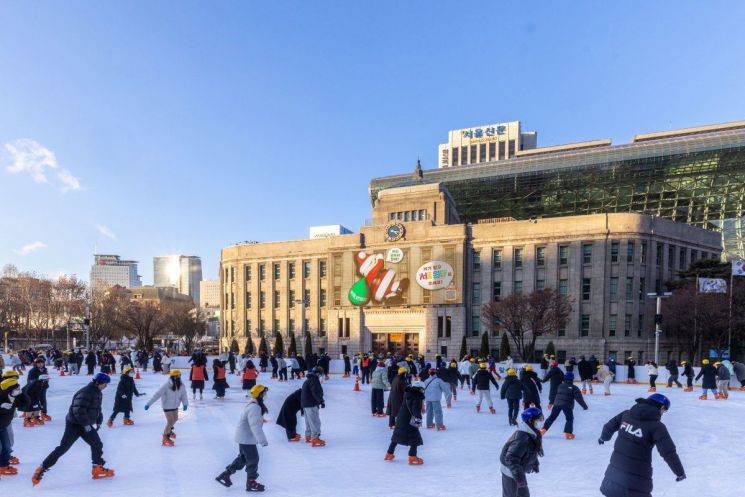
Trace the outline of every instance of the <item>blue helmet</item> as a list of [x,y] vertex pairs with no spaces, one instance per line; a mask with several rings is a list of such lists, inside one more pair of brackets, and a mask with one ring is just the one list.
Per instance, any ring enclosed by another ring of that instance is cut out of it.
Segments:
[[111,382],[110,376],[104,373],[99,372],[94,376],[93,381],[97,383],[103,384],[107,384]]
[[567,372],[564,377],[565,381],[572,381],[574,380],[574,376],[573,372]]
[[669,400],[664,394],[655,393],[649,396],[647,400],[657,403],[667,411],[670,411],[671,404]]
[[542,418],[542,411],[538,408],[534,407],[530,407],[522,412],[521,419],[528,424],[532,421],[536,419]]

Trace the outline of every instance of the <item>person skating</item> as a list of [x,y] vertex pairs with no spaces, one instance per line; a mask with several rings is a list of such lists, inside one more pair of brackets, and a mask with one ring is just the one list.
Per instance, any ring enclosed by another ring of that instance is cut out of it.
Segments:
[[49,387],[50,374],[45,366],[44,358],[38,357],[34,360],[34,367],[29,370],[27,377],[27,383],[28,383],[38,380],[41,376],[45,376],[46,380],[41,383],[37,393],[37,397],[32,399],[32,403],[36,405],[40,411],[36,414],[35,423],[41,425],[52,420],[47,411],[47,391]]
[[423,383],[426,386],[424,391],[426,406],[426,426],[428,429],[435,428],[439,431],[444,431],[446,428],[443,421],[443,414],[441,402],[441,397],[445,397],[447,406],[451,407],[451,386],[435,375],[435,369],[431,367],[431,373]]
[[396,417],[394,429],[388,449],[384,457],[384,461],[393,461],[395,457],[394,453],[397,445],[404,445],[409,447],[408,456],[408,465],[420,465],[424,463],[423,459],[417,456],[417,447],[423,445],[423,440],[419,429],[422,424],[421,416],[425,385],[420,381],[414,381],[411,385],[406,387],[403,400],[403,404]]
[[40,374],[34,379],[27,382],[23,389],[23,393],[29,397],[30,401],[27,406],[27,410],[24,411],[24,420],[23,427],[30,428],[36,426],[41,426],[45,424],[42,414],[43,405],[42,401],[44,393],[48,388],[48,383],[51,377],[47,374]]
[[733,360],[732,363],[734,374],[736,378],[740,384],[740,390],[745,391],[745,364],[738,361]]
[[458,384],[460,380],[460,375],[458,369],[458,363],[453,359],[449,364],[447,371],[448,375],[448,382],[449,382],[452,394],[452,400],[455,401],[457,400],[457,396]]
[[728,399],[729,395],[729,384],[731,377],[731,375],[727,367],[720,362],[716,362],[714,365],[717,369],[717,389],[719,393],[716,397],[717,399],[724,400]]
[[386,411],[389,417],[389,428],[393,429],[395,425],[395,421],[398,413],[402,405],[406,386],[406,380],[407,368],[401,367],[397,369],[397,374],[390,383],[391,385]]
[[598,442],[601,446],[612,439],[614,433],[618,433],[611,458],[600,488],[601,493],[607,497],[650,497],[653,488],[652,473],[652,448],[656,446],[659,453],[676,476],[676,482],[686,478],[685,472],[667,428],[661,421],[662,415],[670,410],[670,402],[664,395],[655,393],[646,399],[637,399],[634,406],[614,417],[605,424]]
[[287,362],[280,353],[277,357],[278,379],[281,382],[288,381],[287,368]]
[[515,423],[518,427],[503,447],[500,455],[502,488],[502,497],[529,497],[529,492],[526,474],[539,472],[539,457],[543,457],[542,436],[540,431],[543,415],[540,409],[533,407],[527,409],[521,414],[519,423]]
[[533,369],[532,365],[526,365],[520,375],[520,380],[524,388],[524,392],[523,401],[524,405],[523,409],[527,409],[531,407],[536,407],[541,410],[541,403],[540,394],[542,391],[542,385],[537,375]]
[[632,384],[636,384],[637,382],[635,378],[635,370],[636,362],[632,355],[626,359],[627,373],[627,383]]
[[667,385],[668,389],[672,387],[673,383],[676,384],[679,388],[683,388],[682,384],[678,380],[679,376],[679,372],[677,362],[671,358],[665,366],[669,374]]
[[92,352],[94,351],[88,351],[88,352],[85,359],[85,363],[87,367],[87,375],[91,377],[94,373],[94,369],[96,365],[96,355]]
[[133,409],[132,400],[133,396],[141,396],[136,387],[135,382],[130,375],[132,368],[126,365],[121,374],[120,380],[117,386],[113,410],[106,424],[111,428],[115,419],[119,413],[123,413],[124,417],[123,425],[134,425],[134,422],[129,418]]
[[110,377],[103,373],[97,373],[90,383],[75,393],[65,420],[65,429],[60,443],[47,457],[35,471],[32,477],[32,482],[34,486],[40,483],[45,473],[54,466],[59,458],[66,453],[80,437],[90,446],[93,467],[91,472],[93,480],[114,476],[114,471],[104,466],[105,462],[103,458],[103,444],[98,434],[98,430],[103,420],[103,414],[101,408],[103,391],[110,382]]
[[17,408],[26,409],[31,400],[25,395],[19,385],[17,372],[13,370],[3,373],[2,381],[0,381],[0,475],[15,475],[19,472],[13,466],[21,463],[18,459],[12,456],[12,452],[14,441],[12,426],[12,422]]
[[301,436],[296,432],[297,424],[297,414],[299,411],[302,417],[303,411],[301,405],[301,401],[302,389],[298,389],[288,396],[283,403],[278,415],[277,421],[277,425],[281,426],[285,429],[288,441],[289,442],[296,442],[301,440]]
[[146,412],[152,404],[159,399],[166,419],[166,423],[162,438],[162,446],[174,446],[174,442],[176,435],[173,429],[178,419],[178,409],[180,404],[185,412],[188,407],[188,396],[186,387],[181,380],[181,371],[177,369],[173,369],[169,374],[169,380],[159,388],[148,402],[144,405]]
[[551,364],[551,368],[542,382],[543,383],[549,382],[550,386],[548,404],[548,410],[552,409],[558,390],[559,385],[561,385],[564,380],[565,373],[560,368],[557,361],[553,360]]
[[715,367],[711,365],[709,359],[703,359],[701,368],[694,381],[697,381],[703,377],[702,386],[703,394],[698,398],[701,400],[707,400],[708,396],[708,390],[712,390],[712,391],[716,399],[718,395],[716,384],[716,379],[717,371]]
[[250,359],[246,361],[243,371],[242,378],[242,388],[246,393],[246,397],[249,397],[251,388],[256,385],[256,381],[259,374],[259,372],[256,368],[253,362]]
[[213,361],[213,389],[216,393],[216,399],[224,399],[226,390],[229,386],[226,380],[226,372],[225,363],[216,358]]
[[[477,363],[475,358],[471,357],[469,363],[468,374],[472,382],[475,374],[479,371],[480,367]],[[473,389],[473,385],[472,383],[469,389],[471,395],[475,395],[475,390]]]
[[686,378],[686,386],[684,391],[689,392],[693,391],[693,386],[694,372],[693,368],[689,362],[684,360],[679,364],[683,367],[683,371],[682,375]]
[[470,373],[470,361],[468,356],[465,356],[462,361],[458,365],[458,372],[460,376],[460,387],[462,390],[467,383],[469,391],[471,388]]
[[484,398],[488,404],[490,413],[492,414],[496,414],[490,391],[490,385],[494,385],[495,389],[499,390],[499,386],[493,374],[487,370],[487,364],[484,362],[480,362],[477,370],[473,376],[472,380],[471,389],[472,393],[478,392],[478,399],[476,405],[476,412],[479,413]]
[[375,370],[372,375],[371,384],[371,407],[372,415],[378,417],[385,417],[384,410],[384,392],[390,389],[390,384],[388,380],[386,368],[384,362],[379,362]]
[[257,445],[265,447],[269,444],[263,431],[264,415],[269,412],[264,402],[268,391],[266,386],[258,384],[253,387],[250,392],[251,397],[244,409],[236,429],[235,438],[239,448],[238,455],[215,480],[227,487],[232,486],[231,475],[245,467],[247,475],[246,491],[256,491],[261,492],[265,490],[265,486],[257,482],[258,474],[259,455]]
[[575,438],[573,431],[573,426],[574,416],[573,412],[575,401],[586,411],[588,407],[584,400],[580,389],[573,384],[574,377],[573,373],[566,373],[563,383],[559,386],[554,404],[552,410],[541,431],[542,435],[547,432],[560,413],[564,413],[566,419],[564,429],[564,434],[565,438],[570,440]]
[[609,370],[604,369],[602,365],[597,365],[597,371],[595,376],[599,382],[603,384],[604,392],[604,396],[611,396],[610,385],[612,382],[615,375]]
[[324,447],[327,443],[320,438],[321,432],[321,424],[319,408],[325,408],[325,403],[320,378],[323,374],[324,370],[321,366],[317,366],[314,370],[308,372],[305,381],[302,386],[301,399],[301,406],[304,412],[305,426],[305,441],[313,447]]
[[519,412],[520,402],[525,388],[523,384],[518,378],[516,368],[509,368],[507,371],[507,377],[504,382],[500,391],[500,396],[504,401],[506,398],[508,405],[508,421],[510,426],[517,425],[517,416]]
[[580,377],[581,383],[581,391],[583,395],[587,394],[588,389],[591,396],[593,393],[592,378],[596,371],[593,367],[592,363],[586,359],[584,355],[580,355],[580,360],[577,365],[577,369]]
[[190,385],[192,392],[192,399],[196,400],[196,392],[199,391],[199,395],[200,401],[203,397],[203,392],[206,380],[209,380],[206,365],[200,360],[192,364],[189,377],[191,383]]
[[656,392],[656,380],[658,377],[658,366],[654,361],[650,360],[646,364],[646,368],[648,372],[650,389],[649,387],[648,392]]
[[548,372],[550,362],[549,358],[549,354],[543,354],[543,355],[540,361],[541,378],[541,382],[545,378]]

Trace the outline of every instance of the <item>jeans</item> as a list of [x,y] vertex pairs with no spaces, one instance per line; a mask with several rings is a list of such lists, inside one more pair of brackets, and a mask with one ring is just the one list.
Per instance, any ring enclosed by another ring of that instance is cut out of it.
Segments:
[[659,375],[651,375],[650,374],[649,379],[650,388],[656,388],[656,380],[658,376]]
[[502,474],[502,497],[530,497],[530,495],[528,487],[518,488],[516,480],[506,475]]
[[354,365],[352,371],[352,375],[357,376],[359,372],[359,369],[357,365]]
[[320,437],[321,433],[321,424],[319,410],[319,406],[303,408],[304,413],[305,427],[305,435],[312,438],[316,438]]
[[362,372],[361,383],[365,384],[370,382],[370,369],[368,368],[362,368]]
[[693,376],[687,376],[686,379],[686,383],[688,388],[692,388],[693,384]]
[[9,459],[11,455],[12,449],[12,445],[10,436],[8,432],[8,427],[4,428],[0,428],[0,467],[7,467],[9,464]]
[[[703,396],[707,396],[707,393],[709,389],[705,388],[703,388]],[[712,388],[714,389],[710,389],[714,395],[717,395],[718,393],[716,388]]]
[[590,380],[582,380],[581,383],[581,387],[583,390],[587,390],[588,388],[591,392],[593,390],[592,385],[592,381]]
[[384,406],[384,389],[373,388],[371,398],[371,409],[373,414],[382,414]]
[[81,438],[90,446],[91,452],[91,460],[94,465],[104,465],[103,452],[103,445],[98,433],[94,428],[86,432],[83,426],[67,422],[65,428],[60,444],[52,451],[42,463],[42,465],[45,469],[49,469],[56,464],[57,460],[68,451],[77,440]]
[[287,369],[286,367],[279,370],[279,377],[280,381],[287,381],[288,378],[287,373]]
[[564,428],[564,433],[573,433],[573,419],[574,421],[573,410],[569,407],[564,406],[562,407],[554,406],[548,418],[544,424],[544,429],[548,430],[561,412],[565,413],[566,420]]
[[508,419],[510,424],[516,424],[516,420],[519,412],[520,399],[507,399],[508,407]]
[[435,423],[438,428],[443,426],[443,413],[441,403],[440,401],[426,401],[426,426],[432,426],[433,418]]
[[667,386],[671,388],[674,382],[678,387],[682,387],[682,385],[678,380],[678,375],[670,375],[668,379]]
[[481,406],[483,400],[486,399],[487,403],[490,408],[493,407],[493,402],[491,397],[490,390],[477,390],[478,392],[478,399],[476,404],[477,406]]
[[239,444],[239,453],[232,463],[225,468],[231,475],[245,467],[248,480],[256,480],[258,477],[258,471],[259,455],[256,445]]

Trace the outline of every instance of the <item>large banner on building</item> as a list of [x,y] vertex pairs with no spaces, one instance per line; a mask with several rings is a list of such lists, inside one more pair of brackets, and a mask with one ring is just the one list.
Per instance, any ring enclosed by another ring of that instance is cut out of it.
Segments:
[[[409,280],[407,276],[400,280],[395,270],[385,268],[386,255],[382,253],[370,254],[364,251],[360,251],[355,256],[358,276],[362,277],[349,289],[348,298],[351,304],[358,306],[363,306],[369,303],[377,304],[394,305],[402,303],[402,294],[408,289]],[[401,261],[402,253],[388,254],[388,260]]]

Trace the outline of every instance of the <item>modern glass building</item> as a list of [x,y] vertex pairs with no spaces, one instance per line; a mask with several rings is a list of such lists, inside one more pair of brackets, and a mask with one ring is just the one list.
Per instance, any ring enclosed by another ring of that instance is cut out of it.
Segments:
[[[607,140],[522,151],[513,159],[423,171],[414,181],[443,183],[454,199],[461,222],[475,223],[479,220],[498,218],[524,219],[606,213],[643,213],[723,232],[723,256],[730,258],[745,258],[744,210],[745,198],[745,121],[639,135],[629,144],[614,146]],[[380,190],[411,182],[411,174],[374,178],[369,187],[371,201],[375,201]]]

